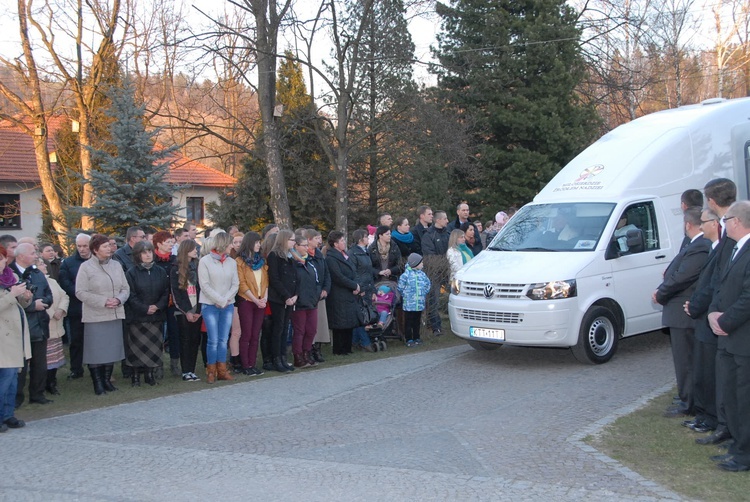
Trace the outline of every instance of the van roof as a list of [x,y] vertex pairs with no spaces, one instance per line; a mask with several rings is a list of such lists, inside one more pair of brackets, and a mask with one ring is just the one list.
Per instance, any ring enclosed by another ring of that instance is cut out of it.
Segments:
[[706,181],[717,176],[733,177],[733,167],[731,133],[733,128],[741,124],[750,124],[750,98],[731,99],[713,99],[694,105],[690,105],[646,115],[616,128],[591,145],[560,170],[535,198],[534,202],[577,199],[608,200],[634,193],[660,195],[679,193],[688,188],[702,188]]

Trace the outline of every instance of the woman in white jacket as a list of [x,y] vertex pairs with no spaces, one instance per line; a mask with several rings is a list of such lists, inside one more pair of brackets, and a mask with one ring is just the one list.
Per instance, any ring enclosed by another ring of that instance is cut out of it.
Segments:
[[236,262],[229,255],[233,239],[226,232],[211,233],[210,251],[199,261],[198,270],[198,277],[200,288],[199,300],[204,321],[207,331],[207,383],[213,383],[217,380],[233,380],[226,367],[226,360],[227,344],[233,317],[235,296],[239,288],[239,281]]
[[456,229],[451,232],[449,238],[448,249],[446,255],[450,264],[451,270],[450,280],[453,280],[456,273],[463,265],[475,256],[466,244],[465,233],[461,229]]

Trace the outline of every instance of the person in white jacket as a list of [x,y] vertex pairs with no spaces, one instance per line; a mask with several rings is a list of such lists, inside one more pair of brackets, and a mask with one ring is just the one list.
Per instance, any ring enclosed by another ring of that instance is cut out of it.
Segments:
[[211,384],[217,380],[233,380],[226,367],[227,344],[233,318],[235,297],[239,288],[239,281],[236,262],[229,255],[233,239],[224,231],[211,234],[210,249],[206,255],[200,259],[198,267],[198,278],[200,286],[200,293],[199,300],[203,317],[207,330],[207,383]]
[[449,237],[448,248],[446,255],[450,264],[451,269],[450,280],[453,280],[456,273],[461,269],[463,265],[475,256],[466,244],[465,234],[463,230],[456,229],[451,232]]

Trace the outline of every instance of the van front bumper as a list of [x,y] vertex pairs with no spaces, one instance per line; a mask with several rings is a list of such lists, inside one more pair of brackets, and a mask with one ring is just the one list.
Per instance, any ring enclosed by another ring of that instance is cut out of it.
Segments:
[[[451,295],[449,301],[449,316],[453,333],[463,339],[493,343],[532,346],[569,347],[577,343],[579,318],[576,298],[537,301],[520,299],[500,300]],[[504,340],[471,336],[471,328],[481,328],[504,331]]]

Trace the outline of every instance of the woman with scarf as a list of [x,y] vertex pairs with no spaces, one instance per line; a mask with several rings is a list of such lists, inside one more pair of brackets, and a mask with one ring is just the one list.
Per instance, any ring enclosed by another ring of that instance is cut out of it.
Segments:
[[230,332],[234,308],[235,296],[239,288],[239,280],[237,270],[237,263],[229,257],[232,239],[225,231],[211,232],[210,251],[199,261],[198,270],[198,275],[200,286],[199,300],[203,317],[207,330],[207,364],[206,369],[207,383],[212,384],[217,380],[233,380],[226,367],[227,343]]
[[466,240],[464,230],[456,229],[451,232],[449,238],[448,249],[446,255],[450,264],[451,271],[450,280],[452,280],[457,272],[463,265],[474,257],[474,255],[470,248],[466,244]]
[[272,326],[271,346],[274,369],[283,373],[295,370],[294,366],[288,363],[286,358],[287,352],[286,344],[288,328],[294,306],[298,299],[296,271],[291,252],[296,242],[293,233],[288,230],[280,230],[277,235],[272,248],[267,257],[269,281],[269,302],[271,306]]
[[121,264],[111,258],[113,253],[108,237],[101,234],[95,234],[90,238],[89,245],[92,257],[80,266],[75,283],[75,294],[82,304],[82,320],[84,324],[83,363],[89,366],[95,393],[99,395],[116,390],[110,380],[115,362],[125,359],[122,321],[125,317],[124,305],[131,292]]
[[176,308],[175,317],[178,323],[180,340],[180,359],[183,381],[199,381],[200,379],[195,373],[197,354],[202,342],[201,323],[201,305],[198,301],[200,290],[198,278],[198,251],[196,242],[188,238],[179,245],[175,262],[170,275],[171,294]]
[[373,278],[375,282],[386,280],[397,281],[402,269],[400,265],[402,255],[397,245],[392,244],[391,231],[388,226],[380,225],[376,231],[376,237],[373,243],[369,246],[368,251],[371,261]]
[[140,374],[144,375],[145,383],[152,386],[156,384],[154,371],[161,364],[163,341],[163,329],[169,298],[169,280],[164,268],[156,265],[154,258],[154,246],[149,241],[139,241],[133,248],[133,265],[125,275],[131,292],[126,304],[127,341],[126,352],[127,365],[132,367],[131,380],[132,387],[140,387]]
[[7,432],[9,428],[20,428],[25,426],[25,422],[14,417],[16,393],[18,382],[18,373],[25,364],[26,360],[31,358],[31,345],[27,319],[23,309],[31,304],[32,294],[27,288],[25,282],[19,283],[18,278],[7,264],[7,250],[0,244],[0,433]]
[[475,226],[470,222],[466,222],[459,227],[464,233],[466,246],[470,249],[474,257],[478,255],[483,249],[482,243],[479,235],[476,231]]
[[241,335],[239,341],[239,356],[243,374],[250,376],[257,376],[262,375],[263,371],[256,368],[256,362],[261,329],[264,320],[268,297],[268,267],[260,251],[261,247],[261,236],[255,232],[249,232],[244,235],[237,251],[238,255],[236,259],[239,279],[238,306],[238,312],[241,329]]
[[398,217],[394,222],[394,228],[391,233],[391,242],[396,244],[398,247],[402,257],[402,261],[405,261],[410,254],[419,252],[419,245],[415,240],[415,236],[410,230],[410,225],[409,220],[405,217]]
[[321,296],[322,284],[320,273],[315,264],[314,257],[308,254],[308,239],[303,233],[296,233],[295,238],[295,244],[291,251],[296,273],[298,298],[291,316],[293,327],[292,351],[294,359],[294,366],[298,368],[313,366],[317,364],[311,353],[314,339],[317,331],[318,317],[317,307]]
[[326,262],[326,258],[321,249],[323,243],[323,239],[321,233],[314,229],[307,229],[303,232],[308,241],[308,252],[319,275],[322,283],[318,305],[318,322],[311,352],[314,359],[317,363],[325,362],[321,352],[321,343],[331,343],[330,333],[327,316],[326,301],[331,289],[331,277]]
[[[166,313],[166,321],[168,348],[170,356],[170,371],[173,376],[180,376],[180,362],[179,327],[175,315],[177,311],[170,294],[169,304]],[[166,273],[169,280],[176,256],[172,254],[172,250],[175,243],[175,240],[171,232],[165,231],[160,231],[153,235],[152,241],[154,248],[154,263],[163,269]],[[157,371],[161,374],[161,368]]]

